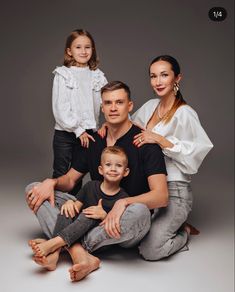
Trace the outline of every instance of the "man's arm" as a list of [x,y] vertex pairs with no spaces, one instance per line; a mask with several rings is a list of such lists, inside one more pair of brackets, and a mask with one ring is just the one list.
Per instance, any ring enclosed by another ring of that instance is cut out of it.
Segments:
[[112,209],[108,214],[101,224],[104,226],[105,230],[109,236],[116,238],[120,238],[120,219],[127,206],[133,203],[142,203],[146,205],[150,209],[158,208],[167,206],[168,202],[168,193],[166,175],[164,174],[155,174],[148,177],[148,182],[150,190],[149,192],[136,196],[124,198],[117,201],[114,205]]
[[66,173],[66,174],[58,178],[52,179],[46,179],[42,182],[32,188],[26,195],[26,200],[28,205],[33,212],[37,212],[38,209],[45,200],[47,200],[52,204],[50,205],[54,206],[54,189],[66,192],[69,191],[74,187],[76,183],[84,174],[79,172],[72,168]]

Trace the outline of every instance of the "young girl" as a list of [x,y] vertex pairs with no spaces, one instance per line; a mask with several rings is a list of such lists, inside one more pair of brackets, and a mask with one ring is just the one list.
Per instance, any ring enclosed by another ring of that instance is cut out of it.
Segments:
[[[71,32],[66,41],[63,66],[56,68],[53,73],[55,74],[53,85],[52,96],[53,113],[55,120],[55,129],[53,143],[54,158],[53,169],[53,178],[56,178],[66,173],[70,167],[74,150],[79,151],[80,147],[89,147],[89,139],[93,140],[92,133],[98,126],[101,99],[100,90],[107,82],[103,72],[97,69],[98,62],[94,40],[88,31],[78,29]],[[81,181],[71,193],[75,195],[81,186]]]

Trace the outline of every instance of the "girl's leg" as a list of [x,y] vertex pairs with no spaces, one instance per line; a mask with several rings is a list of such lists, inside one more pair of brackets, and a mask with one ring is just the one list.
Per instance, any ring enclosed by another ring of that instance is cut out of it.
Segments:
[[139,248],[140,253],[144,259],[149,260],[158,260],[168,256],[175,253],[184,247],[185,247],[188,240],[188,234],[182,226],[187,219],[188,215],[191,210],[192,206],[192,194],[191,189],[189,184],[182,182],[168,182],[169,198],[169,205],[165,208],[161,208],[153,215],[151,227],[149,232],[145,238],[141,242]]
[[[71,166],[74,150],[79,148],[79,142],[74,133],[71,133],[64,131],[55,130],[54,134],[53,143],[54,162],[53,163],[53,178],[56,178],[61,176],[67,173]],[[70,190],[70,194],[75,195],[77,194],[80,189],[82,185],[82,181],[81,179],[71,192]]]

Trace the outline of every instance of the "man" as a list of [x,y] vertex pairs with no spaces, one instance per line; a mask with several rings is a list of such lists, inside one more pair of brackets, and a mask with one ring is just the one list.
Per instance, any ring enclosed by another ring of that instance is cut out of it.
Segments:
[[[61,193],[71,190],[79,179],[86,173],[89,172],[92,180],[100,180],[101,178],[98,172],[99,163],[102,150],[107,146],[117,145],[123,148],[127,154],[129,162],[130,174],[122,181],[121,186],[126,190],[130,197],[118,200],[115,204],[113,208],[99,226],[90,231],[84,238],[82,246],[79,243],[68,249],[75,265],[70,269],[70,274],[72,281],[79,280],[83,278],[91,272],[99,267],[99,260],[85,251],[92,252],[104,246],[112,244],[119,244],[124,247],[129,247],[137,245],[146,234],[150,227],[150,213],[148,209],[158,208],[167,206],[168,200],[168,193],[167,189],[165,164],[163,155],[159,146],[155,144],[147,144],[137,148],[133,143],[133,137],[142,131],[130,122],[128,115],[133,110],[133,103],[131,100],[129,87],[125,84],[119,81],[113,81],[104,86],[101,91],[102,95],[102,108],[107,124],[107,133],[106,137],[102,139],[98,134],[94,134],[95,142],[91,141],[88,149],[84,149],[84,155],[75,158],[70,169],[67,174],[56,179],[46,179],[41,183],[33,186],[29,186],[27,190],[27,202],[29,206],[36,214],[44,232],[49,238],[52,236],[59,209],[64,202],[71,197],[69,194]],[[35,261],[49,269],[55,268],[58,256],[54,255],[54,259],[48,258],[43,262],[35,257]],[[61,192],[54,192],[55,189]]]

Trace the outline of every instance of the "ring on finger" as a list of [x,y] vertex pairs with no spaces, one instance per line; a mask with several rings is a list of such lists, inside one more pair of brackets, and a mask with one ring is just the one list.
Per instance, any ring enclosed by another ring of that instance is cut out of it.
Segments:
[[142,142],[142,138],[140,136],[139,140],[140,144]]

